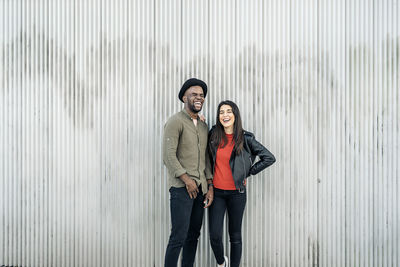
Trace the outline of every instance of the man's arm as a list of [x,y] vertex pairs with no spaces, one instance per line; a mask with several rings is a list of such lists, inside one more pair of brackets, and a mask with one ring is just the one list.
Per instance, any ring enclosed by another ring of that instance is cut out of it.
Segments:
[[177,120],[171,119],[166,122],[164,127],[163,144],[163,161],[165,165],[174,175],[174,177],[178,178],[182,175],[186,173],[186,171],[182,166],[177,158],[176,154],[180,136],[182,130],[182,126]]
[[[205,197],[205,208],[208,208],[212,204],[214,196],[213,178],[212,171],[211,162],[211,158],[209,152],[209,140],[208,142],[205,158],[206,162],[205,167],[205,175],[207,180],[208,190]],[[210,137],[210,134],[208,134],[208,141]]]
[[211,163],[211,159],[209,154],[208,151],[208,145],[206,150],[205,157],[205,176],[207,180],[211,180],[213,179]]
[[175,178],[179,178],[185,183],[188,193],[191,198],[195,198],[198,192],[198,188],[196,182],[187,175],[186,170],[182,166],[179,161],[176,155],[180,134],[183,130],[182,125],[178,120],[171,119],[166,122],[164,129],[163,144],[163,159],[164,163],[169,170],[173,173]]

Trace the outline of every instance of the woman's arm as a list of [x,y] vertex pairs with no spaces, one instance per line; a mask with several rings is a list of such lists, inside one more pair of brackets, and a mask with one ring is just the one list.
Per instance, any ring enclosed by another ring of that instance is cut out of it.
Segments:
[[253,137],[252,135],[248,143],[250,148],[253,155],[259,156],[260,160],[258,161],[251,167],[250,172],[251,175],[255,175],[273,164],[276,160],[273,154]]

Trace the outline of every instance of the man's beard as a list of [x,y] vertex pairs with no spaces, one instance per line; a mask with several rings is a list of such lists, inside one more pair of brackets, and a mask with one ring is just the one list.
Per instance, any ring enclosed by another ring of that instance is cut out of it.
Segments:
[[188,104],[189,110],[194,113],[197,113],[201,111],[202,107],[202,105],[200,109],[201,110],[196,110],[195,105],[194,107],[194,102],[193,104],[189,103]]

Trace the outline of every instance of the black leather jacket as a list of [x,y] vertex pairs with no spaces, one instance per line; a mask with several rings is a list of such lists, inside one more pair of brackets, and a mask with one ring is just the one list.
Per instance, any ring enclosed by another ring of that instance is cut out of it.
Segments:
[[[274,163],[276,160],[274,156],[271,152],[255,139],[254,135],[250,132],[244,130],[244,142],[243,146],[244,148],[240,154],[236,155],[235,149],[233,149],[230,159],[230,165],[232,173],[236,188],[240,191],[244,191],[245,187],[244,182],[245,178],[251,175],[255,175]],[[208,148],[208,152],[210,157],[212,169],[214,175],[216,156],[218,144],[216,144],[209,138]],[[260,160],[254,163],[257,155]],[[214,129],[214,128],[210,132],[209,137]]]

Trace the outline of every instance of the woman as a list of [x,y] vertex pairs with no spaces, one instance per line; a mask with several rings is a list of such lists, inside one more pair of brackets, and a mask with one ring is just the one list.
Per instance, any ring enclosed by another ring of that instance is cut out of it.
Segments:
[[[231,248],[230,266],[235,267],[239,266],[242,252],[242,237],[241,232],[242,220],[246,202],[246,178],[251,175],[255,175],[275,162],[275,157],[261,144],[255,139],[253,134],[242,129],[242,124],[239,110],[236,104],[231,101],[224,101],[218,104],[216,125],[211,130],[209,136],[209,151],[213,172],[214,200],[209,209],[209,216],[210,238],[211,244],[218,266],[228,266],[228,259],[224,254],[224,250],[222,240],[222,234],[225,211],[227,210],[229,221],[229,232]],[[257,155],[261,159],[254,164],[253,163]]]

